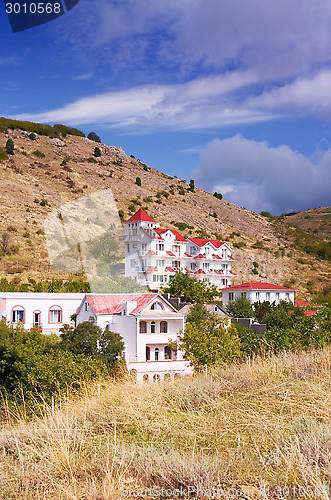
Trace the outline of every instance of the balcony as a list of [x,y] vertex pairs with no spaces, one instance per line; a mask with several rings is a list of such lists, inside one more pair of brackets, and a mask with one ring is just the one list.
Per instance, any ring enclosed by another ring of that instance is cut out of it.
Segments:
[[126,235],[125,234],[124,239],[125,242],[130,241],[141,241],[142,237],[141,235]]

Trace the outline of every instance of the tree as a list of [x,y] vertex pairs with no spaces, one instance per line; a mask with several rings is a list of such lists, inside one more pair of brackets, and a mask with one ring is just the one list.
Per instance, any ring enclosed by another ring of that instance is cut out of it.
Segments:
[[172,297],[176,297],[180,298],[185,301],[190,302],[211,302],[216,297],[221,296],[221,293],[215,285],[209,285],[204,282],[197,281],[193,278],[191,278],[188,272],[183,273],[181,272],[177,272],[174,277],[167,287],[162,290],[166,293],[169,293]]
[[12,139],[10,138],[9,138],[6,143],[6,153],[9,154],[14,155],[14,143]]
[[94,132],[90,132],[87,136],[87,138],[96,142],[101,143],[101,140],[99,136]]
[[222,200],[223,196],[221,193],[215,192],[214,192],[213,196],[221,200]]
[[94,154],[93,152],[94,157],[100,157],[101,155],[101,151],[99,147],[97,145],[94,150]]
[[231,315],[232,315],[237,318],[253,318],[254,316],[254,312],[253,308],[251,304],[247,298],[243,296],[239,296],[241,297],[237,297],[234,301],[229,301],[227,305],[227,309]]
[[136,177],[136,179],[135,184],[139,186],[141,186],[141,178],[140,177]]
[[178,346],[184,353],[185,358],[189,359],[192,366],[197,370],[201,370],[204,365],[211,366],[221,365],[232,362],[241,357],[240,341],[235,328],[232,324],[227,329],[222,321],[216,314],[209,319],[201,322],[199,324],[193,323],[187,323],[184,331],[179,335]]
[[197,302],[192,306],[188,315],[187,314],[186,322],[189,323],[194,323],[198,325],[211,318],[211,314],[209,313],[208,312],[204,304]]
[[195,192],[195,183],[194,179],[191,179],[189,185],[189,189],[191,192]]
[[109,367],[113,367],[120,358],[124,349],[124,345],[122,338],[119,334],[107,330],[103,330],[91,321],[86,321],[73,328],[66,324],[61,330],[62,347],[77,355],[81,354],[96,359],[100,359],[108,364]]

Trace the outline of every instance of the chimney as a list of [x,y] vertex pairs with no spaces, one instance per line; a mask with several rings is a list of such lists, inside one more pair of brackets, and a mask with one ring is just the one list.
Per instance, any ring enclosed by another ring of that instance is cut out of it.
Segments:
[[122,302],[122,313],[121,311],[122,316],[126,316],[130,314],[137,306],[137,302],[135,301],[126,301]]

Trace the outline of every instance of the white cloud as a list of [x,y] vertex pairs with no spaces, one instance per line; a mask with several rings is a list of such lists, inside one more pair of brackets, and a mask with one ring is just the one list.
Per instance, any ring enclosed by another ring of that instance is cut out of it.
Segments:
[[312,206],[330,205],[331,178],[329,174],[331,165],[331,150],[320,154],[318,159],[315,163],[310,159],[284,145],[274,148],[270,147],[266,142],[258,142],[246,139],[240,135],[223,140],[215,139],[208,144],[200,156],[200,165],[190,175],[196,180],[196,184],[210,191],[222,192],[222,185],[225,189],[226,199],[236,204],[256,212],[266,210],[276,214],[297,210],[302,210]]
[[242,107],[237,98],[231,95],[238,90],[251,85],[257,78],[249,72],[236,72],[202,78],[181,85],[149,85],[134,87],[124,91],[109,92],[77,100],[61,108],[39,113],[17,115],[16,119],[24,119],[45,122],[63,122],[75,125],[96,122],[107,122],[117,127],[136,128],[161,127],[170,127],[178,129],[203,128],[241,123],[253,123],[270,119],[273,115],[256,110]]

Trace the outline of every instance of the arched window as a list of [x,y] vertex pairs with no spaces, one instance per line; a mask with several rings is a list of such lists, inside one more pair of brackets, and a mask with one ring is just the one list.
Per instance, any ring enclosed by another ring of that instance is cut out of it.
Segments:
[[143,380],[144,382],[148,382],[149,380],[149,375],[148,374],[144,374],[143,376]]
[[156,326],[155,321],[152,321],[151,324],[151,333],[155,333]]
[[171,377],[170,373],[166,373],[164,376],[164,381],[168,381],[172,378]]
[[12,317],[12,323],[26,322],[25,321],[25,309],[21,306],[15,306],[12,310],[11,319]]
[[154,374],[153,377],[153,382],[157,382],[160,381],[160,374]]
[[36,326],[40,326],[41,322],[41,311],[37,310],[33,312],[33,325]]
[[54,305],[49,310],[49,323],[61,323],[62,321],[62,309],[60,306]]
[[147,333],[147,322],[145,321],[140,321],[139,328],[139,332],[143,334]]
[[167,333],[167,327],[168,325],[166,321],[161,321],[160,324],[160,333]]
[[151,310],[164,310],[164,305],[160,302],[154,302],[151,306]]
[[158,361],[159,359],[159,349],[157,348],[155,348],[155,353],[154,351],[155,357],[155,361]]

